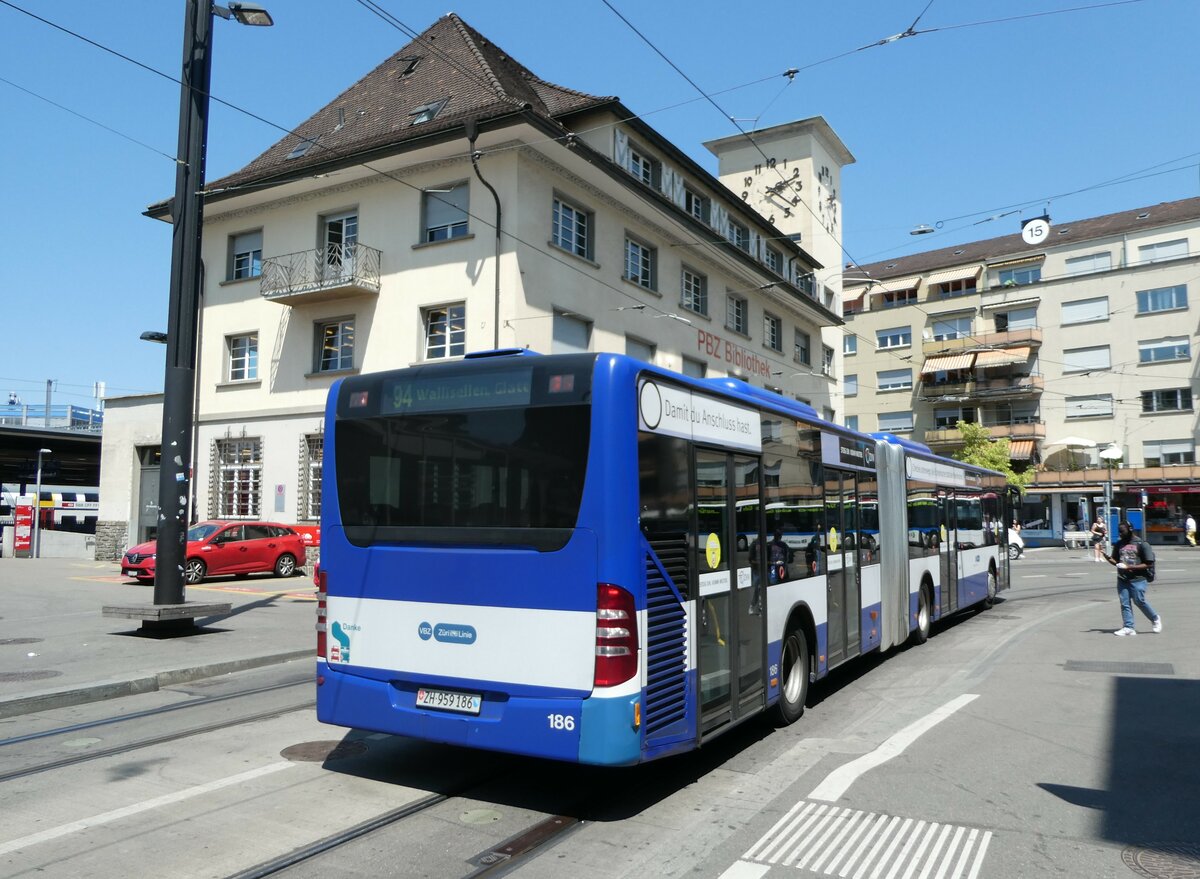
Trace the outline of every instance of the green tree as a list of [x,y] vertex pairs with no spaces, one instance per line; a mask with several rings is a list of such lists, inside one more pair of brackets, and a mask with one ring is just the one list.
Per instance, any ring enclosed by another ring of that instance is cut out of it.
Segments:
[[991,439],[988,429],[982,425],[965,422],[961,420],[956,425],[962,435],[964,443],[962,448],[952,454],[953,458],[968,463],[1004,473],[1008,483],[1020,489],[1023,494],[1034,477],[1034,470],[1028,469],[1019,473],[1014,471],[1012,467],[1010,442],[1007,438],[996,440]]

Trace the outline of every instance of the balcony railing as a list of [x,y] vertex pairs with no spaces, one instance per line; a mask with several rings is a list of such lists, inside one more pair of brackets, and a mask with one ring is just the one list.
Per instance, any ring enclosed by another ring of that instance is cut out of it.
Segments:
[[[1044,439],[1046,435],[1046,425],[1041,422],[1025,422],[1021,423],[995,424],[985,424],[992,439]],[[963,440],[962,432],[957,428],[942,428],[931,430],[926,430],[924,436],[924,442],[929,445],[942,445],[961,444]]]
[[266,258],[262,262],[260,294],[269,300],[291,305],[311,302],[378,294],[380,287],[381,250],[357,243],[352,245],[336,245]]
[[967,335],[963,337],[938,340],[927,340],[922,343],[922,353],[927,356],[942,353],[963,352],[980,349],[1022,346],[1039,347],[1042,343],[1043,337],[1042,328],[1028,328],[1006,331]]
[[967,399],[992,399],[1021,398],[1042,393],[1044,389],[1044,378],[1040,376],[1014,376],[1006,378],[997,378],[982,380],[973,379],[963,382],[947,382],[938,384],[922,383],[921,394],[925,399],[938,399],[948,397]]

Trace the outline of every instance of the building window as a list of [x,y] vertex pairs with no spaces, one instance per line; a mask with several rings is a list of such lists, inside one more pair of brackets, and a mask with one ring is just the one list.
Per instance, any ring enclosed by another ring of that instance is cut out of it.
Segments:
[[999,270],[996,276],[996,284],[1003,287],[1020,286],[1036,283],[1041,280],[1041,265],[1011,268]]
[[829,423],[835,423],[836,419],[836,414],[832,408],[827,406],[822,406],[822,418]]
[[1112,256],[1109,251],[1065,259],[1066,275],[1076,275],[1106,271],[1112,269]]
[[227,381],[245,381],[257,379],[258,339],[256,333],[227,337],[229,363]]
[[423,313],[423,321],[425,329],[425,360],[432,360],[465,355],[465,302],[441,307],[425,309]]
[[1172,337],[1159,340],[1139,342],[1139,363],[1143,364],[1172,361],[1190,360],[1190,341],[1188,337]]
[[885,349],[911,346],[911,327],[906,326],[879,330],[877,332],[877,349]]
[[424,223],[423,227],[422,240],[427,243],[447,240],[468,235],[468,210],[469,186],[465,181],[454,185],[438,188],[426,189],[422,193]]
[[589,351],[591,323],[573,315],[562,312],[555,312],[553,320],[553,331],[551,353],[572,353],[585,352]]
[[913,427],[913,415],[911,411],[900,412],[880,413],[878,417],[879,429],[885,432],[898,432],[911,431]]
[[850,374],[845,375],[843,384],[845,397],[856,396],[858,393],[858,387],[857,374]]
[[857,343],[858,339],[857,335],[851,334],[846,334],[843,338],[843,355],[846,356],[857,355]]
[[625,261],[624,278],[640,286],[652,290],[656,288],[656,250],[636,240],[626,237],[625,242]]
[[974,276],[969,278],[961,279],[944,282],[936,285],[937,296],[942,299],[955,298],[966,295],[977,293],[977,280]]
[[804,365],[811,365],[811,342],[810,335],[798,329],[794,330],[794,361]]
[[997,313],[995,317],[996,328],[998,332],[1014,331],[1025,329],[1033,329],[1037,327],[1037,314],[1036,307],[1030,308],[1015,309],[1010,311]]
[[1175,411],[1192,411],[1192,395],[1190,388],[1176,388],[1141,392],[1142,413],[1151,413]]
[[707,280],[705,276],[695,272],[684,266],[681,275],[681,307],[702,315],[708,315],[707,292]]
[[727,302],[726,328],[747,336],[748,319],[747,308],[747,299],[733,294],[728,294]]
[[707,364],[701,361],[696,360],[686,357],[682,357],[682,367],[681,372],[686,376],[697,378],[704,378],[707,370]]
[[962,339],[969,337],[972,330],[972,317],[961,317],[939,320],[935,320],[932,325],[933,339],[939,341]]
[[1064,350],[1063,355],[1062,371],[1066,373],[1073,372],[1087,372],[1107,370],[1111,367],[1110,351],[1109,346],[1096,346],[1092,347]]
[[823,355],[822,362],[822,371],[825,376],[833,376],[834,350],[828,346],[822,346],[822,351]]
[[645,154],[631,144],[629,151],[629,163],[628,170],[636,179],[648,186],[657,186],[660,178],[660,167],[658,162]]
[[1195,463],[1194,443],[1190,440],[1178,440],[1176,441],[1144,441],[1143,446],[1144,465],[1148,467],[1164,466],[1174,464],[1191,464]]
[[1146,263],[1169,259],[1185,257],[1189,255],[1188,243],[1186,239],[1179,239],[1147,245],[1138,247],[1139,263]]
[[782,274],[782,264],[783,266],[782,254],[777,250],[769,246],[765,247],[765,260],[767,267],[777,274]]
[[261,273],[262,251],[262,231],[258,230],[231,236],[229,246],[230,250],[228,278],[232,280],[237,280],[258,277]]
[[1109,304],[1107,296],[1061,303],[1062,312],[1061,323],[1065,325],[1103,321],[1109,320]]
[[1143,314],[1174,310],[1184,309],[1188,307],[1186,285],[1178,285],[1170,287],[1158,288],[1140,291],[1136,293],[1138,314]]
[[1113,417],[1113,398],[1111,394],[1103,394],[1072,397],[1068,396],[1065,400],[1066,411],[1065,415],[1066,419]]
[[300,494],[298,506],[298,520],[319,520],[321,509],[322,485],[323,434],[307,435],[302,438],[300,469]]
[[629,356],[649,364],[653,364],[655,359],[656,347],[653,343],[647,342],[631,336],[626,336],[626,354]]
[[592,250],[592,214],[563,200],[556,198],[553,203],[552,232],[551,243],[556,246],[583,258],[591,260]]
[[877,373],[877,389],[882,392],[912,389],[913,384],[912,373],[911,369],[884,370]]
[[354,365],[354,319],[344,319],[318,323],[316,327],[316,351],[314,361],[314,372],[326,372],[352,369]]
[[956,429],[959,421],[969,423],[976,423],[975,409],[971,407],[955,407],[939,407],[934,409],[934,423],[936,429]]
[[413,117],[411,124],[418,125],[432,121],[446,104],[450,98],[445,98],[441,100],[433,102],[420,106],[409,112],[409,116]]
[[696,219],[704,223],[708,223],[710,218],[710,200],[689,188],[685,188],[685,210]]
[[215,442],[216,474],[218,483],[214,519],[260,518],[261,513],[262,444],[259,438],[221,439]]
[[729,239],[736,247],[748,252],[749,246],[749,231],[747,227],[732,220],[730,220],[728,225]]
[[847,428],[855,431],[859,430],[859,415],[847,415],[844,420],[844,424]]
[[325,255],[322,270],[322,280],[338,280],[352,277],[354,273],[354,266],[357,248],[358,217],[356,212],[340,214],[323,217]]
[[917,304],[918,298],[916,287],[904,290],[896,291],[885,291],[882,295],[882,304],[885,309]]
[[766,347],[776,351],[782,351],[782,319],[769,313],[764,313],[763,330],[764,337],[763,342]]

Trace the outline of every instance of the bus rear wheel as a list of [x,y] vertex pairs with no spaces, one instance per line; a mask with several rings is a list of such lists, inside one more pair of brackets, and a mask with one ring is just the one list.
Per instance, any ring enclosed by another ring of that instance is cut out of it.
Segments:
[[996,600],[998,589],[997,572],[993,566],[989,566],[987,577],[987,588],[985,602],[985,607],[989,608],[993,606]]
[[923,644],[928,640],[931,630],[931,601],[930,592],[927,585],[923,584],[919,591],[916,628],[913,632],[913,637],[918,644]]
[[776,717],[781,725],[791,724],[801,717],[804,711],[809,682],[810,662],[810,652],[808,642],[804,632],[799,629],[793,629],[784,641],[781,660],[780,697],[775,707]]

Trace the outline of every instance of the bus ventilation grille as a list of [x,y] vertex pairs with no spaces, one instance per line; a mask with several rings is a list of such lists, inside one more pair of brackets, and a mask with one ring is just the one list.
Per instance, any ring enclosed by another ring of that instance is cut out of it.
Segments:
[[[686,697],[686,621],[679,593],[673,584],[664,579],[653,557],[648,557],[646,566],[647,582],[648,655],[646,696],[644,726],[647,736],[685,719]],[[684,538],[650,541],[651,547],[663,569],[677,583],[687,583],[687,546]]]

